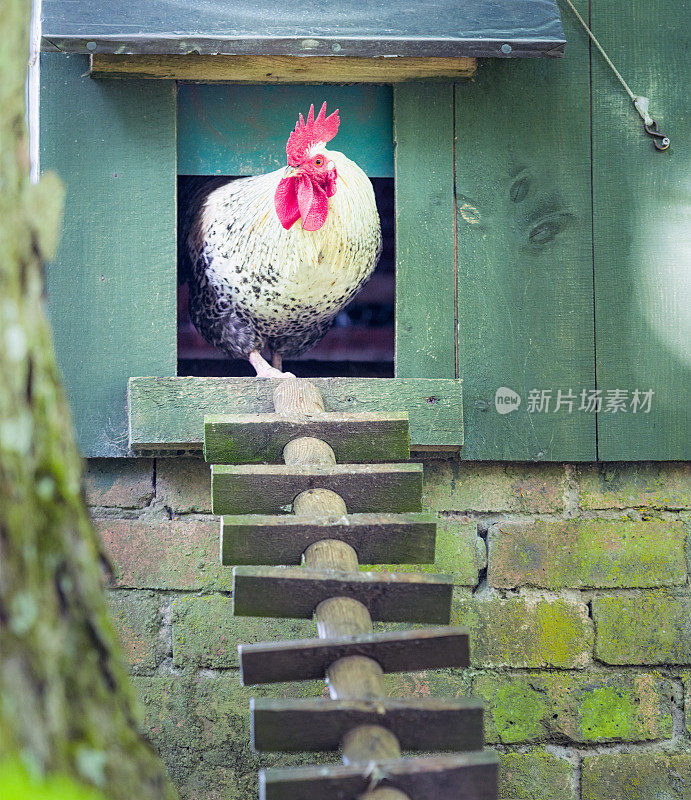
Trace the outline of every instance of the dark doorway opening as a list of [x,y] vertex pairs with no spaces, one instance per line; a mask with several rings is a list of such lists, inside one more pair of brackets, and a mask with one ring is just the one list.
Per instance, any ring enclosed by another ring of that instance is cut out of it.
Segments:
[[[300,377],[394,377],[394,305],[395,295],[394,186],[393,178],[372,178],[382,228],[383,250],[377,268],[369,281],[348,306],[339,313],[333,327],[316,347],[294,360],[284,360],[284,369]],[[247,361],[231,359],[204,340],[191,322],[188,309],[188,289],[179,253],[178,262],[178,307],[177,311],[178,375],[220,377],[253,376],[255,372]],[[199,176],[178,176],[178,220],[183,218],[192,180],[199,187]],[[219,180],[217,175],[208,180]]]

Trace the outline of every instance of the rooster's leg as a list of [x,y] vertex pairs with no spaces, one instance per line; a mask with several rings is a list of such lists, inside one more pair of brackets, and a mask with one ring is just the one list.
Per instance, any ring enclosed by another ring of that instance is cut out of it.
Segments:
[[276,370],[282,371],[282,357],[279,353],[273,352],[272,355],[272,365]]
[[280,370],[272,366],[263,358],[259,352],[255,350],[249,353],[248,359],[256,371],[257,377],[268,378],[291,378],[296,377],[291,373],[285,373]]

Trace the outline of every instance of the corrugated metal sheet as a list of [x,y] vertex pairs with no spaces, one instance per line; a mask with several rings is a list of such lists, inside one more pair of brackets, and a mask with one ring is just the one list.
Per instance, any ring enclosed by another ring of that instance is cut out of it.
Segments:
[[154,0],[142,3],[107,0],[43,0],[43,49],[85,53],[159,54],[320,55],[373,57],[384,56],[452,57],[456,56],[501,57],[562,56],[565,40],[556,0],[402,0],[375,4],[369,0],[280,0]]

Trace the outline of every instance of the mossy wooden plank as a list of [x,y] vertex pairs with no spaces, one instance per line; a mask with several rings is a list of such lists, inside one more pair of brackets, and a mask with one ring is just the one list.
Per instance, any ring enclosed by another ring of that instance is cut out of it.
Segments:
[[234,613],[239,616],[258,616],[300,618],[311,618],[316,607],[321,601],[333,597],[352,597],[367,606],[373,619],[383,621],[445,624],[449,622],[453,580],[449,576],[408,573],[390,573],[342,572],[331,570],[318,570],[299,567],[238,567],[233,568]]
[[[236,413],[273,413],[273,392],[276,381],[254,378],[141,378],[131,378],[129,385],[130,441],[133,450],[202,450],[204,416],[213,414]],[[309,380],[321,391],[328,412],[407,412],[410,419],[411,447],[418,448],[459,447],[463,441],[461,382],[456,380],[435,379],[341,378],[317,378]]]
[[371,700],[333,700],[321,698],[282,699],[266,698],[252,698],[250,702],[252,747],[261,752],[325,751],[338,749],[345,734],[359,725],[381,725],[394,733],[403,750],[449,751],[469,751],[482,749],[484,739],[483,722],[483,706],[480,701],[457,698],[416,697],[412,698],[379,698]]
[[361,656],[374,659],[386,673],[455,667],[460,668],[469,666],[469,639],[467,630],[462,628],[444,627],[395,632],[383,632],[337,639],[311,639],[240,645],[239,649],[242,680],[244,684],[270,683],[324,678],[327,668],[338,659],[351,656]]
[[[589,66],[588,44],[569,11],[563,19],[569,40],[568,57],[559,61],[487,61],[473,81],[456,85],[456,180],[457,200],[459,359],[464,385],[464,415],[468,423],[468,437],[461,456],[468,459],[530,460],[591,460],[596,457],[595,414],[579,411],[580,391],[595,388],[592,271],[592,212],[590,175]],[[515,410],[496,401],[497,392],[504,387],[520,395],[521,403]],[[531,390],[550,394],[549,408],[530,403]],[[576,397],[555,411],[558,392]],[[592,142],[597,150],[602,142],[601,136]],[[611,207],[606,214],[617,217]]]
[[283,461],[283,449],[288,442],[299,437],[314,437],[327,442],[332,448],[339,462],[401,461],[410,457],[409,421],[406,413],[394,413],[380,413],[364,412],[348,414],[327,412],[314,416],[267,414],[235,415],[207,415],[204,422],[204,456],[207,462],[221,464],[262,463],[278,463]]
[[345,541],[354,548],[361,563],[370,564],[417,564],[432,564],[435,556],[436,516],[424,513],[386,514],[361,513],[344,516],[316,518],[290,514],[276,515],[226,515],[221,518],[221,560],[224,565],[268,565],[272,564],[299,565],[306,548],[315,542],[326,539]]
[[[620,2],[597,0],[591,4],[591,26],[634,91],[651,97],[650,109],[662,132],[672,139],[669,151],[656,152],[626,94],[609,68],[594,50],[592,61],[593,99],[593,152],[595,328],[597,351],[597,387],[602,391],[603,409],[598,415],[598,451],[600,460],[684,460],[691,455],[688,391],[691,381],[689,342],[691,338],[691,297],[683,252],[689,245],[688,132],[688,25],[680,17],[680,5],[670,0],[631,0],[623,14]],[[645,392],[653,391],[649,408],[640,408]],[[626,411],[617,410],[616,397],[623,401]]]
[[397,377],[457,378],[456,353],[456,288],[454,242],[454,213],[453,152],[454,144],[453,83],[414,83],[396,86],[394,90],[395,184],[396,220],[396,324],[395,367]]
[[423,469],[421,464],[402,463],[398,464],[344,464],[316,466],[256,465],[211,465],[213,514],[266,514],[277,513],[288,508],[298,494],[309,489],[322,488],[336,492],[345,500],[347,510],[354,513],[369,512],[408,512],[421,510]]
[[470,78],[477,68],[477,59],[464,57],[419,57],[373,58],[320,56],[311,57],[258,55],[244,56],[210,55],[202,56],[178,55],[124,55],[97,53],[91,56],[91,74],[95,77],[121,78],[130,77],[200,81],[205,83],[222,82],[261,84],[286,83],[360,83],[394,83],[425,78]]
[[317,106],[326,101],[328,110],[339,109],[341,122],[337,138],[331,145],[352,159],[371,177],[391,177],[393,173],[392,87],[384,85],[319,86],[294,85],[274,86],[265,85],[181,84],[178,91],[178,172],[187,175],[252,175],[277,169],[286,166],[286,141],[296,122],[299,113],[306,115],[311,103]]
[[88,75],[88,56],[45,54],[41,58],[40,169],[57,171],[66,187],[65,216],[57,257],[46,269],[47,294],[57,356],[71,408],[80,448],[84,456],[120,456],[128,453],[126,395],[127,379],[134,374],[173,375],[176,369],[175,148],[175,84],[128,79],[121,82],[94,82]]
[[[400,789],[411,800],[429,800],[433,798],[460,800],[496,800],[498,789],[498,755],[492,751],[458,754],[446,754],[377,762],[382,777],[379,787]],[[304,767],[272,768],[260,771],[260,800],[340,800],[363,795],[371,787],[372,775],[369,764],[349,765],[332,764]]]

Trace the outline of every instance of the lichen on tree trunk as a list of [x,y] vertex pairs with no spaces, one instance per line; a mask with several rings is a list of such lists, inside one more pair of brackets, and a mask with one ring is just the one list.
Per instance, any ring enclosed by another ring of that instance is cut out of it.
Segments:
[[121,800],[176,797],[162,763],[138,732],[135,707],[117,638],[107,613],[102,574],[103,561],[99,542],[89,521],[83,500],[81,463],[73,439],[71,424],[55,363],[50,329],[43,308],[42,265],[55,243],[62,198],[61,184],[56,176],[45,175],[38,186],[29,185],[24,108],[24,87],[28,48],[29,3],[24,0],[5,0],[0,18],[0,318],[0,763],[20,763],[34,775],[63,775],[83,785],[98,787],[105,797]]

